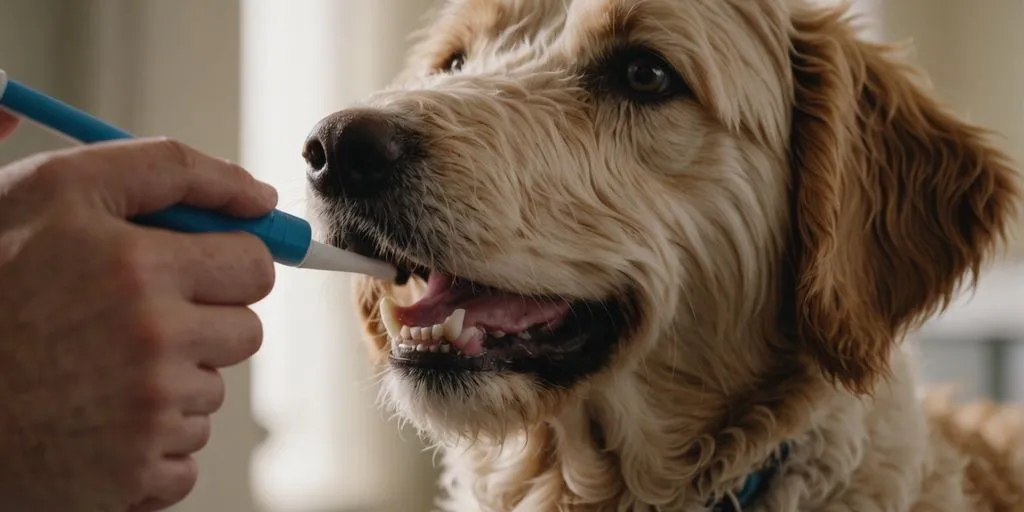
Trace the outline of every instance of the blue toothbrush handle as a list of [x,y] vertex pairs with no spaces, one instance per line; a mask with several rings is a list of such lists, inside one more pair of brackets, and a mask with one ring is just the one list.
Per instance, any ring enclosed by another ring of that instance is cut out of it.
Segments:
[[193,233],[224,232],[248,232],[262,239],[278,263],[296,267],[305,259],[312,236],[310,224],[301,219],[279,210],[275,210],[263,217],[247,219],[226,216],[215,212],[179,204],[157,212],[136,217],[131,220],[136,223],[154,227]]
[[[277,262],[295,267],[303,262],[311,245],[312,235],[310,225],[304,220],[276,209],[264,217],[253,219],[241,219],[180,204],[161,211],[136,217],[132,221],[137,223],[171,230],[197,233],[235,231],[249,232],[264,240]],[[133,138],[131,134],[47,95],[7,78],[4,72],[0,69],[0,106],[5,106],[39,123],[75,140],[87,144]]]

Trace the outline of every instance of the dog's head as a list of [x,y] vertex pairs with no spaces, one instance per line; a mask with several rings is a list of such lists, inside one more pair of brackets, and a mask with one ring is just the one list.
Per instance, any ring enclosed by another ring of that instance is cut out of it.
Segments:
[[305,149],[314,206],[331,242],[395,262],[405,271],[395,284],[360,278],[356,294],[392,399],[406,416],[436,435],[494,435],[556,414],[570,402],[608,388],[643,387],[635,396],[646,403],[684,401],[682,389],[745,393],[788,371],[821,374],[850,389],[865,392],[881,374],[902,329],[944,304],[966,272],[976,269],[1004,228],[1014,190],[1004,157],[984,143],[980,131],[947,115],[882,48],[858,41],[841,11],[804,8],[783,0],[553,0],[457,0],[442,7],[397,84],[355,108],[328,116],[316,127]]

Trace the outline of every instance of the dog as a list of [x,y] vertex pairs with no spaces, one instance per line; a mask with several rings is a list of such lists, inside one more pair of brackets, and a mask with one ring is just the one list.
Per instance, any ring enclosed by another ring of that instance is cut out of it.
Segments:
[[779,0],[450,0],[435,13],[394,85],[320,121],[305,144],[310,207],[325,241],[397,265],[395,282],[360,277],[354,291],[387,405],[443,449],[444,468],[438,507],[452,511],[709,511],[1024,511],[1024,422],[1019,411],[990,404],[957,404],[944,393],[920,395],[907,334],[968,287],[1003,242],[1020,196],[1012,162],[986,140],[989,133],[946,112],[892,47],[862,41],[848,8]]

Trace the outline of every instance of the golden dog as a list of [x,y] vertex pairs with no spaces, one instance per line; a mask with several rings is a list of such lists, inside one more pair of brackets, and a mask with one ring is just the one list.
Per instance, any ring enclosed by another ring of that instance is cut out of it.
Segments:
[[356,292],[383,381],[385,402],[445,449],[442,509],[457,511],[637,510],[876,511],[1024,510],[1024,423],[1016,412],[986,405],[961,408],[939,395],[920,399],[910,359],[901,346],[907,331],[941,308],[993,253],[1016,209],[1017,185],[1008,159],[985,141],[985,133],[945,112],[889,49],[859,40],[846,10],[782,0],[457,0],[440,9],[396,84],[357,107],[327,116],[314,130],[305,149],[313,207],[329,242],[397,263],[403,274],[393,283],[361,278]]

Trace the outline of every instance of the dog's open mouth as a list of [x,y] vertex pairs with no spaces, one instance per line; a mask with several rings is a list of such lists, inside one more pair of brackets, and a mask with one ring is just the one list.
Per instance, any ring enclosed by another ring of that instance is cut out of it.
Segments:
[[568,300],[560,297],[528,296],[502,290],[432,270],[428,275],[426,293],[418,302],[405,307],[398,306],[389,296],[380,301],[380,315],[390,338],[392,362],[396,364],[488,370],[515,367],[516,363],[528,360],[564,358],[580,351],[595,336],[616,335],[611,304]]
[[400,270],[395,285],[402,286],[414,277],[426,281],[426,292],[413,304],[399,305],[390,297],[383,297],[379,304],[380,317],[389,337],[391,365],[411,370],[448,371],[509,371],[535,374],[552,385],[568,385],[576,378],[600,368],[610,357],[614,346],[625,332],[628,301],[623,298],[593,301],[555,295],[547,296],[529,295],[506,290],[415,264],[402,256],[386,251],[372,238],[356,231],[350,231],[334,243],[344,248],[394,264]]

